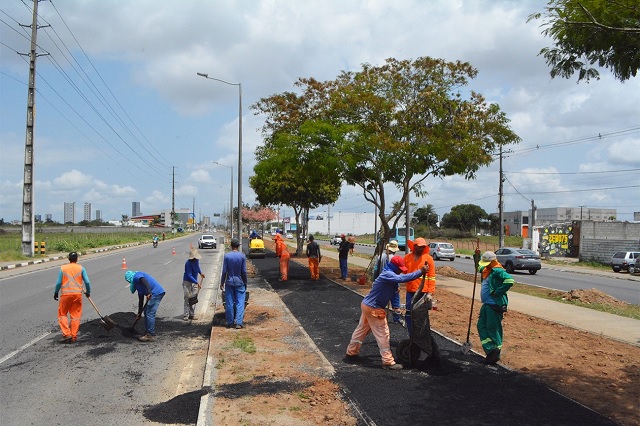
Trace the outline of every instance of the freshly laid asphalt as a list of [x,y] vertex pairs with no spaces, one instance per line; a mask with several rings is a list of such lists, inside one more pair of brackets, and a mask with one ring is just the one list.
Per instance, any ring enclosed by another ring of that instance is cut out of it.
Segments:
[[[424,352],[416,368],[398,371],[382,370],[379,351],[372,335],[367,338],[362,348],[359,361],[355,364],[345,363],[343,359],[347,345],[359,319],[361,296],[331,280],[310,281],[308,268],[290,261],[289,281],[280,283],[278,260],[270,252],[265,259],[253,259],[260,278],[251,280],[248,286],[270,286],[278,295],[335,370],[334,379],[343,390],[345,399],[351,403],[361,425],[412,424],[438,424],[473,425],[517,424],[526,425],[559,424],[613,425],[615,422],[561,395],[535,380],[500,366],[487,366],[482,363],[483,357],[473,352],[463,355],[459,344],[433,333],[440,355],[437,363],[427,362]],[[392,348],[408,336],[405,329],[396,324],[390,324]]]

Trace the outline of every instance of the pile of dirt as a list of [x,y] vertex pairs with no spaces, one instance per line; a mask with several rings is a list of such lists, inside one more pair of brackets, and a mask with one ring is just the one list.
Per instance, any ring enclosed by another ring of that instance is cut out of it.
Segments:
[[436,267],[436,274],[453,278],[461,279],[467,281],[473,282],[474,278],[474,274],[472,274],[460,271],[450,266],[444,266],[440,267]]
[[588,290],[578,289],[574,289],[567,292],[563,292],[551,293],[560,297],[564,300],[576,302],[580,302],[586,304],[593,304],[611,306],[624,306],[628,303],[619,300],[599,290],[593,288]]

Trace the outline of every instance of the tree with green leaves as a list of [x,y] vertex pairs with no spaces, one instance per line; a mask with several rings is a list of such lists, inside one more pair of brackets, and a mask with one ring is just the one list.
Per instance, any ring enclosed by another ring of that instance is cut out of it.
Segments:
[[383,66],[363,65],[361,70],[356,72],[344,72],[334,81],[323,86],[330,92],[330,109],[325,119],[342,130],[345,137],[337,146],[344,169],[343,177],[347,184],[362,187],[365,199],[376,206],[386,241],[392,228],[396,227],[406,208],[406,202],[395,203],[387,201],[386,193],[392,186],[400,192],[400,201],[407,200],[410,193],[420,197],[426,195],[425,180],[428,176],[439,177],[460,175],[467,179],[474,179],[478,169],[491,163],[498,146],[519,142],[520,138],[509,128],[509,121],[497,104],[488,103],[480,93],[463,90],[477,74],[477,70],[465,62],[448,62],[442,59],[423,57],[413,60],[387,59]]
[[594,78],[599,79],[599,73],[592,65],[610,69],[618,80],[624,81],[636,76],[640,65],[640,3],[636,0],[553,0],[548,2],[544,12],[530,15],[528,21],[543,18],[542,34],[555,40],[555,47],[544,47],[540,53],[551,68],[550,74],[552,78],[559,76],[567,79],[577,73],[578,81]]
[[458,229],[467,232],[477,229],[480,225],[482,220],[488,219],[489,215],[479,206],[472,204],[462,204],[453,207],[449,213],[443,215],[441,222],[441,227],[447,228]]
[[438,216],[435,212],[434,206],[431,204],[427,204],[426,206],[418,208],[415,212],[413,216],[415,219],[418,225],[424,225],[428,227],[436,227],[438,220]]
[[292,207],[296,218],[297,242],[297,253],[301,254],[303,241],[299,238],[300,232],[306,232],[306,222],[300,227],[300,218],[308,218],[309,210],[325,204],[332,204],[339,198],[341,186],[338,157],[334,153],[335,140],[340,140],[341,136],[336,134],[333,127],[320,122],[306,121],[291,133],[283,130],[270,134],[269,141],[256,149],[256,156],[259,160],[254,169],[254,175],[249,178],[250,185],[255,192],[258,200],[262,205],[286,205]]

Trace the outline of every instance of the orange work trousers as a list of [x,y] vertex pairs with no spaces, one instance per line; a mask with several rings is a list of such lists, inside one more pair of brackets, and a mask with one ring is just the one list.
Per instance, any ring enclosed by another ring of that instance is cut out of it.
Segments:
[[288,279],[289,263],[290,255],[288,251],[284,250],[281,254],[279,264],[280,267],[281,281],[287,281]]
[[82,312],[82,294],[68,294],[60,296],[59,300],[58,315],[58,320],[61,331],[64,337],[70,337],[73,339],[77,339],[78,332],[80,327]]
[[319,259],[317,258],[313,258],[309,257],[308,260],[311,277],[312,280],[318,280],[319,278]]
[[351,340],[347,348],[346,354],[351,356],[358,355],[364,340],[370,332],[374,335],[382,358],[382,365],[394,365],[395,361],[390,346],[390,334],[387,322],[387,316],[385,310],[381,308],[373,308],[361,302],[361,316],[358,325],[352,335]]

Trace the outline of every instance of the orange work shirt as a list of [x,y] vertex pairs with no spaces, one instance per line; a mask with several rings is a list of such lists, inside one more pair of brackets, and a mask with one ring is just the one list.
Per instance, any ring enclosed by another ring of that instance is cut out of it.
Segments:
[[[427,263],[429,269],[426,277],[425,284],[422,290],[423,293],[429,293],[433,294],[435,292],[436,280],[435,265],[432,257],[429,255],[427,249],[421,256],[416,259],[413,252],[404,256],[405,265],[408,269],[407,273],[416,272],[423,264]],[[406,291],[408,292],[415,293],[418,289],[422,281],[422,277],[406,283]]]

